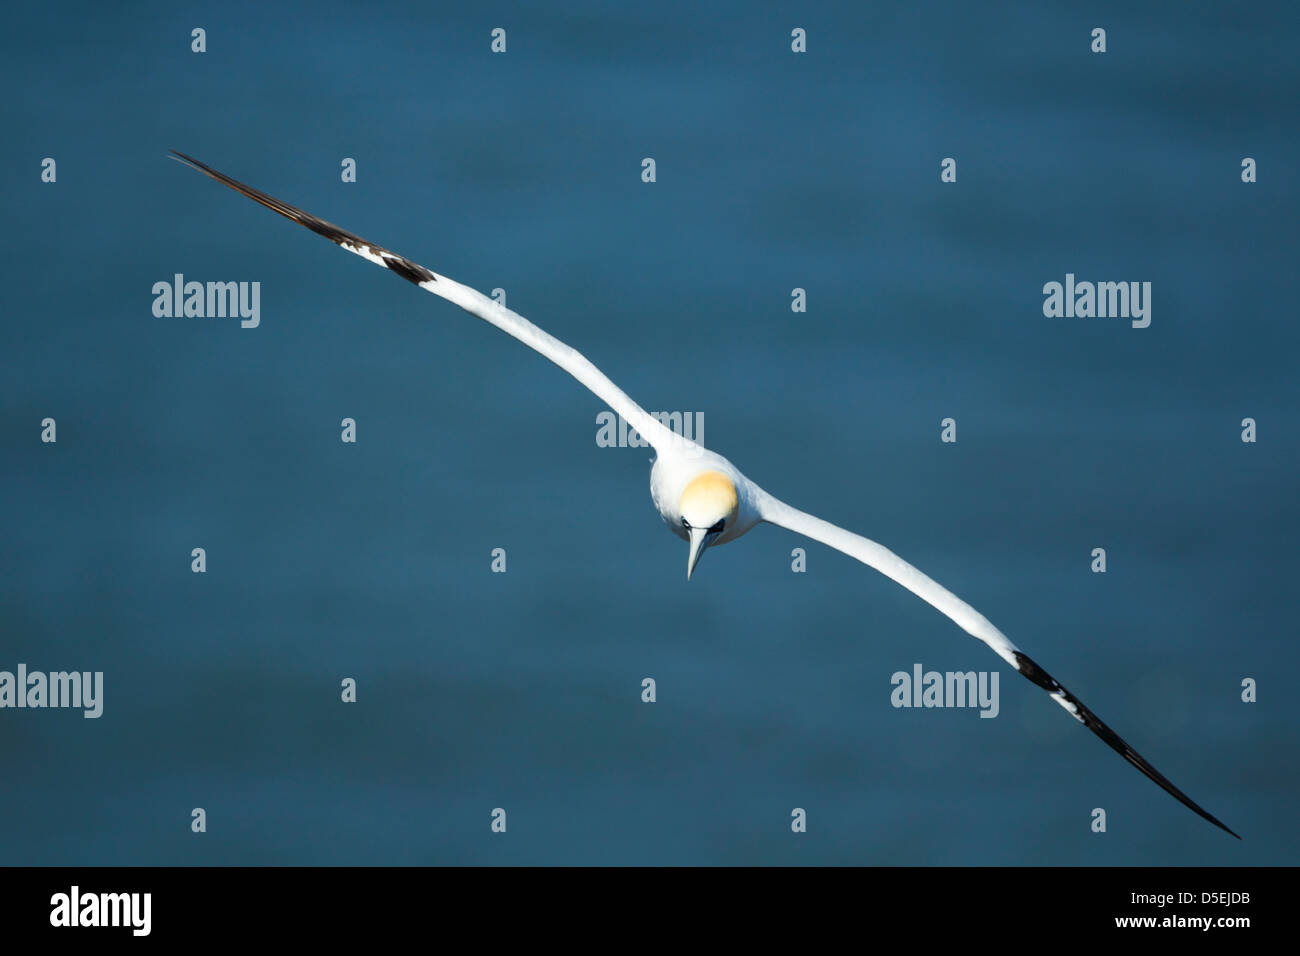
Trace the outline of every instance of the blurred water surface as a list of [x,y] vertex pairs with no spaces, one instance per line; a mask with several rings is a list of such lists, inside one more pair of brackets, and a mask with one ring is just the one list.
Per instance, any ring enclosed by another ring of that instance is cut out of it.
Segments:
[[[628,4],[501,2],[490,8],[322,3],[292,17],[260,4],[27,5],[9,12],[0,61],[7,81],[0,402],[0,668],[103,670],[104,717],[25,709],[0,711],[0,863],[1282,864],[1298,858],[1295,581],[1300,573],[1295,294],[1297,23],[1291,5],[1090,4],[864,5]],[[855,561],[770,527],[710,555],[688,586],[683,543],[665,532],[648,499],[649,450],[596,447],[597,399],[522,345],[165,159],[172,147],[480,289],[505,288],[511,306],[583,351],[647,409],[703,412],[706,440],[776,495],[890,545],[985,613],[1181,787],[1246,837],[1239,845],[1179,806],[942,616]],[[892,709],[890,675],[919,661],[929,670],[1001,670],[1001,712]],[[1043,317],[1041,287],[1066,276],[1152,282],[1152,324]],[[153,317],[151,286],[180,272],[190,279],[260,281],[261,322]],[[58,419],[57,446],[37,441],[43,417]],[[1259,183],[1240,183],[1241,157],[1258,159]],[[958,183],[939,184],[939,162],[957,158]],[[1109,30],[1105,56],[1087,51],[1096,25]],[[509,812],[506,836],[488,832],[493,807]],[[1240,703],[1242,678],[1259,680],[1259,703]],[[791,548],[807,545],[807,574],[791,573]],[[58,160],[57,184],[37,181],[44,156]],[[792,27],[808,30],[808,54],[790,53]],[[1089,573],[1092,548],[1107,548],[1108,573]],[[190,833],[190,808],[206,808],[208,833]],[[791,808],[808,810],[808,833],[790,833]],[[208,573],[190,573],[191,548],[207,549]],[[1241,418],[1257,419],[1259,442],[1239,441]],[[939,420],[952,416],[959,442],[939,443]],[[1088,831],[1093,807],[1107,809],[1108,833]],[[358,160],[357,183],[339,182],[343,156]],[[358,421],[357,444],[338,441],[343,417]],[[192,27],[207,29],[207,53],[189,52]],[[508,53],[488,52],[495,26],[507,29]],[[342,678],[358,680],[358,702],[339,702]],[[495,547],[507,549],[508,573],[489,573]],[[790,312],[792,288],[807,289],[808,312]],[[640,182],[642,157],[657,160],[657,183]],[[657,680],[658,702],[640,702],[645,676]]]

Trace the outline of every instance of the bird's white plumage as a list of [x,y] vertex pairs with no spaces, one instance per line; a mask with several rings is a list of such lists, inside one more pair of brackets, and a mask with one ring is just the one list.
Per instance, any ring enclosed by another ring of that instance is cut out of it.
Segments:
[[1013,667],[1018,667],[1014,654],[1019,649],[982,614],[915,567],[878,543],[819,518],[796,509],[764,493],[758,505],[763,520],[811,538],[854,558],[880,572],[936,608],[960,626],[967,633],[983,642]]
[[[762,521],[774,524],[823,543],[875,569],[926,601],[990,648],[1026,678],[1048,692],[1054,700],[1154,782],[1199,815],[1236,837],[1235,833],[1179,790],[973,607],[880,544],[790,506],[763,491],[722,456],[676,434],[646,412],[585,357],[523,317],[481,293],[233,179],[182,153],[176,158],[259,203],[325,237],[350,252],[395,273],[502,330],[564,369],[603,401],[654,446],[658,455],[651,473],[651,496],[658,511],[671,530],[692,543],[688,575],[703,548],[736,539]],[[710,481],[731,482],[735,494],[710,494],[683,510],[682,493],[692,481],[711,471]]]
[[[764,521],[803,535],[835,549],[875,569],[934,607],[971,635],[987,645],[1004,660],[1019,671],[1020,665],[1015,656],[1020,649],[981,613],[924,573],[881,544],[817,517],[798,510],[760,490],[759,510]],[[1080,722],[1084,721],[1077,705],[1061,692],[1050,692],[1051,698]]]
[[683,441],[659,421],[645,411],[619,388],[581,353],[552,336],[522,316],[476,290],[440,274],[434,274],[436,278],[418,283],[419,287],[452,302],[471,314],[491,324],[527,345],[566,371],[596,395],[661,453],[666,446]]

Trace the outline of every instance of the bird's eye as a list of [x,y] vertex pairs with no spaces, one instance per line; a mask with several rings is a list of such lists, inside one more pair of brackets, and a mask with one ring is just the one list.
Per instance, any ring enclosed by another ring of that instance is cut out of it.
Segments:
[[691,527],[686,518],[682,516],[681,523],[684,528],[688,529]]
[[724,529],[725,523],[725,519],[721,519],[711,527],[710,526],[709,533],[721,533]]

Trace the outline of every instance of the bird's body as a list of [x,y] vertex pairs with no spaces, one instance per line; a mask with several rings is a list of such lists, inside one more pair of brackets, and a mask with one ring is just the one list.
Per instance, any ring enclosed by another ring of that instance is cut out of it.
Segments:
[[650,476],[651,500],[670,530],[688,542],[688,579],[706,548],[735,540],[762,522],[771,523],[823,543],[879,571],[938,609],[971,635],[982,641],[1019,673],[1044,690],[1069,713],[1154,782],[1200,816],[1229,833],[1236,834],[1179,790],[973,607],[880,544],[797,509],[767,493],[722,456],[676,434],[636,404],[586,358],[523,317],[470,288],[237,181],[177,152],[179,160],[350,251],[449,301],[521,341],[564,369],[601,399],[654,446],[657,454]]
[[734,487],[737,499],[737,517],[713,540],[712,545],[725,544],[745,534],[762,520],[759,505],[759,489],[724,457],[683,440],[683,446],[658,453],[652,466],[650,480],[651,498],[660,515],[673,533],[687,541],[690,534],[683,523],[682,501],[687,488],[700,479],[715,475],[725,478]]

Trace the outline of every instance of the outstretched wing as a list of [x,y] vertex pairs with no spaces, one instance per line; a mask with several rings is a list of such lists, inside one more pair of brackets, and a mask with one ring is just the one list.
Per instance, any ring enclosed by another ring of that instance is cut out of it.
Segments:
[[801,511],[763,493],[759,501],[762,520],[806,536],[847,554],[887,576],[942,612],[968,633],[986,644],[1022,675],[1049,693],[1053,699],[1151,780],[1200,816],[1239,839],[1238,835],[1184,794],[1103,722],[1078,699],[1019,649],[983,615],[919,570],[880,544]]
[[646,412],[578,351],[555,338],[523,317],[475,290],[264,193],[237,181],[186,155],[172,150],[175,158],[285,217],[325,237],[340,247],[387,269],[418,286],[455,304],[471,314],[495,326],[536,351],[566,371],[596,395],[662,453],[665,442],[683,442],[658,420]]

